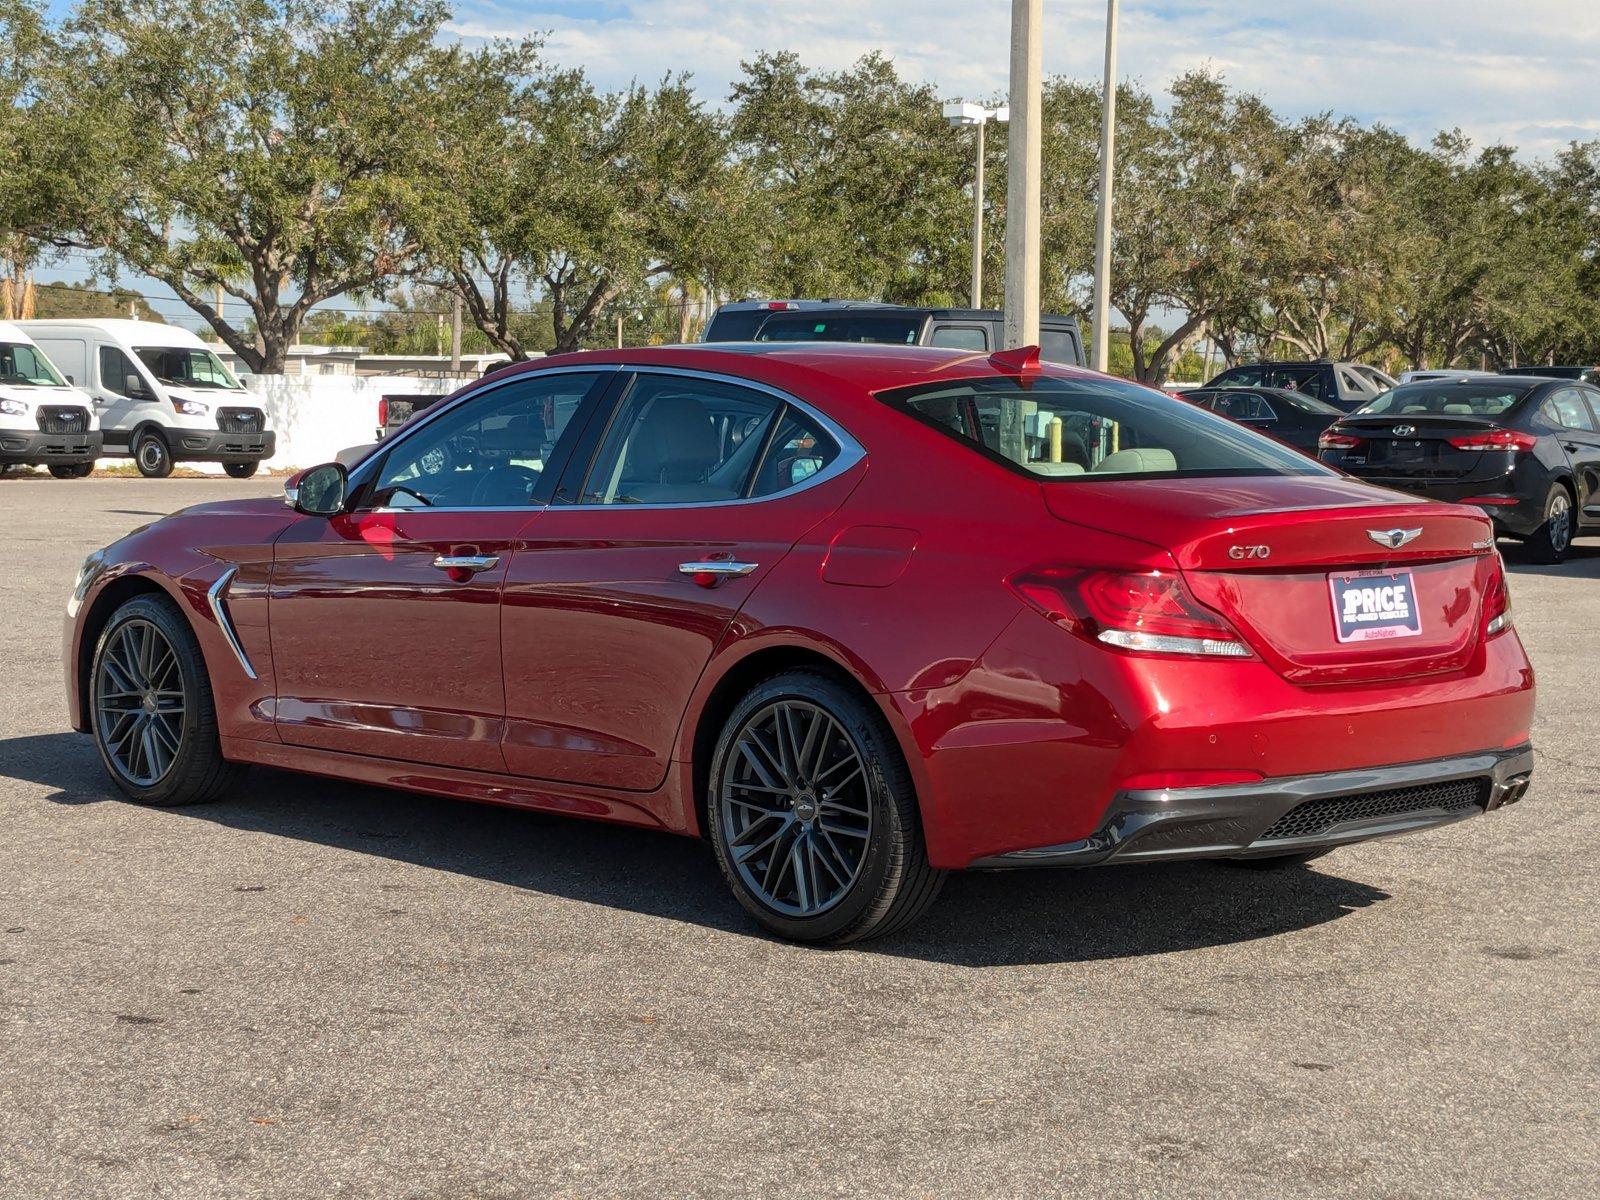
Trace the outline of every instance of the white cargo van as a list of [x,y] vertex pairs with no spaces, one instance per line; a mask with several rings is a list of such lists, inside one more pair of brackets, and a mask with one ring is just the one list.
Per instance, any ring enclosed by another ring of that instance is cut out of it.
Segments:
[[56,478],[77,478],[89,475],[101,450],[102,437],[89,396],[71,386],[24,330],[14,323],[0,321],[0,472],[18,464],[45,465]]
[[34,320],[17,323],[45,352],[67,378],[92,396],[103,436],[105,455],[132,456],[143,476],[169,476],[176,461],[220,462],[231,477],[247,478],[274,452],[275,440],[259,401],[242,387],[210,348],[191,332],[175,326],[133,320],[85,319],[77,320]]

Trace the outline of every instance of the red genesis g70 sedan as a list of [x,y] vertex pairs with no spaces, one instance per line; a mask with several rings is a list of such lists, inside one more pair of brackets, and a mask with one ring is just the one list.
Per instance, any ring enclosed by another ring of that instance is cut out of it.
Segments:
[[169,805],[214,799],[252,762],[447,796],[629,823],[708,839],[734,896],[763,926],[793,939],[836,943],[901,929],[931,904],[945,871],[1197,858],[1295,864],[1351,842],[1454,822],[1519,799],[1530,781],[1534,675],[1515,630],[1490,522],[1479,510],[1409,498],[1354,480],[1228,420],[1141,386],[1039,361],[1035,349],[987,354],[923,347],[767,343],[574,353],[502,370],[462,390],[357,460],[301,471],[276,498],[207,503],[162,519],[89,557],[69,604],[64,668],[74,727],[93,734],[112,780],[135,801]]

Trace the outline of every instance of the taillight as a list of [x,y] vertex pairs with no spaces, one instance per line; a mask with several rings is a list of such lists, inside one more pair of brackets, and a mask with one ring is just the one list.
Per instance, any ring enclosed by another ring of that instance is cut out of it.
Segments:
[[1492,557],[1491,574],[1485,588],[1483,609],[1485,637],[1491,637],[1511,627],[1512,619],[1510,595],[1502,559],[1497,550]]
[[1074,633],[1099,643],[1132,652],[1246,658],[1252,653],[1234,629],[1218,614],[1198,603],[1178,573],[1156,570],[1132,572],[1052,567],[1024,572],[1008,580],[1011,587],[1030,606]]
[[1521,431],[1506,429],[1496,429],[1488,431],[1448,438],[1449,445],[1459,450],[1470,451],[1488,451],[1509,450],[1520,452],[1532,450],[1538,441],[1534,435]]
[[381,396],[378,402],[378,407],[377,424],[381,427],[386,427],[388,420],[389,401],[387,396]]
[[1320,435],[1318,441],[1319,449],[1326,450],[1350,450],[1358,448],[1365,444],[1365,439],[1332,429],[1327,429]]

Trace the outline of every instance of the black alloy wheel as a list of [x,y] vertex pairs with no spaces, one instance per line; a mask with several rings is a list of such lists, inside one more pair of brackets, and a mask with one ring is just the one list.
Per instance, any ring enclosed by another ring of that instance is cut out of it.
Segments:
[[788,671],[754,688],[738,705],[725,724],[712,765],[708,803],[710,833],[724,877],[743,906],[763,925],[782,936],[809,942],[841,943],[895,931],[920,915],[937,895],[944,873],[929,867],[910,775],[882,715],[844,683],[817,671]]
[[128,601],[111,616],[97,642],[89,676],[89,706],[92,730],[104,765],[118,787],[133,800],[156,805],[180,805],[212,800],[236,780],[242,769],[222,758],[213,698],[201,650],[187,622],[170,600],[145,594]]

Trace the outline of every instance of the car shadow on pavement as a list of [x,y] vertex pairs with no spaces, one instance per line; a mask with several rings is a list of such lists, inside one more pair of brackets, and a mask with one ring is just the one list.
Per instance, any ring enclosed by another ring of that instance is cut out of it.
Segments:
[[1591,537],[1574,542],[1570,549],[1567,560],[1559,564],[1542,564],[1531,561],[1524,547],[1517,542],[1501,541],[1499,545],[1508,573],[1512,575],[1535,575],[1556,577],[1600,579],[1600,543]]
[[[705,844],[669,834],[412,794],[256,767],[234,795],[209,805],[149,811],[159,819],[208,821],[224,827],[312,842],[570,899],[699,925],[744,936],[763,936],[729,894]],[[953,874],[929,914],[902,935],[862,944],[858,950],[972,967],[1104,960],[1168,953],[1244,942],[1313,927],[1389,898],[1387,893],[1324,869],[1249,870],[1219,862],[1082,869]],[[45,798],[63,806],[126,802],[107,780],[88,736],[57,733],[0,740],[0,774],[56,789]]]

